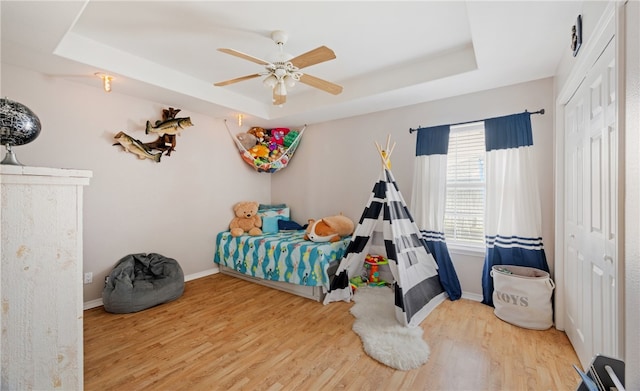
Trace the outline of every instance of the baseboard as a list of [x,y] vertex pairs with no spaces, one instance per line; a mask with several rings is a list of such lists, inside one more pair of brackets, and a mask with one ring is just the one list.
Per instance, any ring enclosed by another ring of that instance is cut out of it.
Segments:
[[[185,282],[193,280],[215,274],[219,273],[219,269],[217,265],[212,268],[207,270],[191,274],[185,276]],[[98,307],[104,305],[101,298],[99,299],[92,300],[83,303],[83,310],[86,310]]]
[[475,293],[465,292],[462,293],[462,298],[479,302],[482,302],[483,298],[483,296],[479,294]]
[[83,310],[86,310],[98,307],[103,305],[103,303],[102,298],[98,299],[97,299],[86,302],[83,303]]
[[219,273],[219,268],[217,265],[212,268],[204,271],[195,273],[185,276],[185,282],[193,280],[204,277],[218,273]]

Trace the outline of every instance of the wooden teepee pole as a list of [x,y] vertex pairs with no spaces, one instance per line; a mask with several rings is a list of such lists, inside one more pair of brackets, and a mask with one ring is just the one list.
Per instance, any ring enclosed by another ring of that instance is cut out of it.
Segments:
[[390,135],[388,135],[385,149],[383,150],[376,140],[375,144],[379,154],[382,162],[383,170],[386,168],[387,169],[391,169],[391,164],[390,157],[396,144],[395,145],[395,141],[391,147],[392,148],[389,147],[390,143]]

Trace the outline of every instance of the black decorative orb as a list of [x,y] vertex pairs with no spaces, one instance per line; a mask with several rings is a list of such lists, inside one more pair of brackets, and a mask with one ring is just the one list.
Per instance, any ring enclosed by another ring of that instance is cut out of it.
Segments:
[[11,149],[12,146],[23,145],[29,143],[37,138],[41,130],[41,124],[39,118],[27,107],[20,103],[5,98],[0,99],[0,144],[5,145],[7,149],[7,155],[1,163],[6,164],[20,165]]
[[39,134],[41,130],[41,124],[39,118],[27,107],[20,103],[4,98],[0,100],[0,141],[2,145],[11,145],[13,146],[26,144],[34,140]]

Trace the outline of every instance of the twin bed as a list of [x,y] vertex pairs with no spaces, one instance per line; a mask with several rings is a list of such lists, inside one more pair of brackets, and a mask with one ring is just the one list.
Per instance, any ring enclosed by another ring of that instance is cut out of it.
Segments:
[[290,230],[264,234],[259,236],[253,236],[245,235],[234,237],[227,231],[219,232],[216,238],[216,249],[214,262],[219,265],[220,272],[318,301],[322,301],[329,287],[330,282],[345,252],[350,241],[350,236],[333,243],[328,242],[320,243],[304,240],[305,230]]

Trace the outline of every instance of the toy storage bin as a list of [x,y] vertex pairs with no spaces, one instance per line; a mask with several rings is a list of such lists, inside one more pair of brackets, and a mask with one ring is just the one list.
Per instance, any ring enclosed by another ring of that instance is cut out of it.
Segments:
[[544,330],[550,328],[553,324],[553,311],[551,299],[555,286],[548,273],[539,269],[528,267],[509,265],[492,266],[491,274],[494,285],[493,298],[494,314],[501,319],[512,324],[529,329]]

